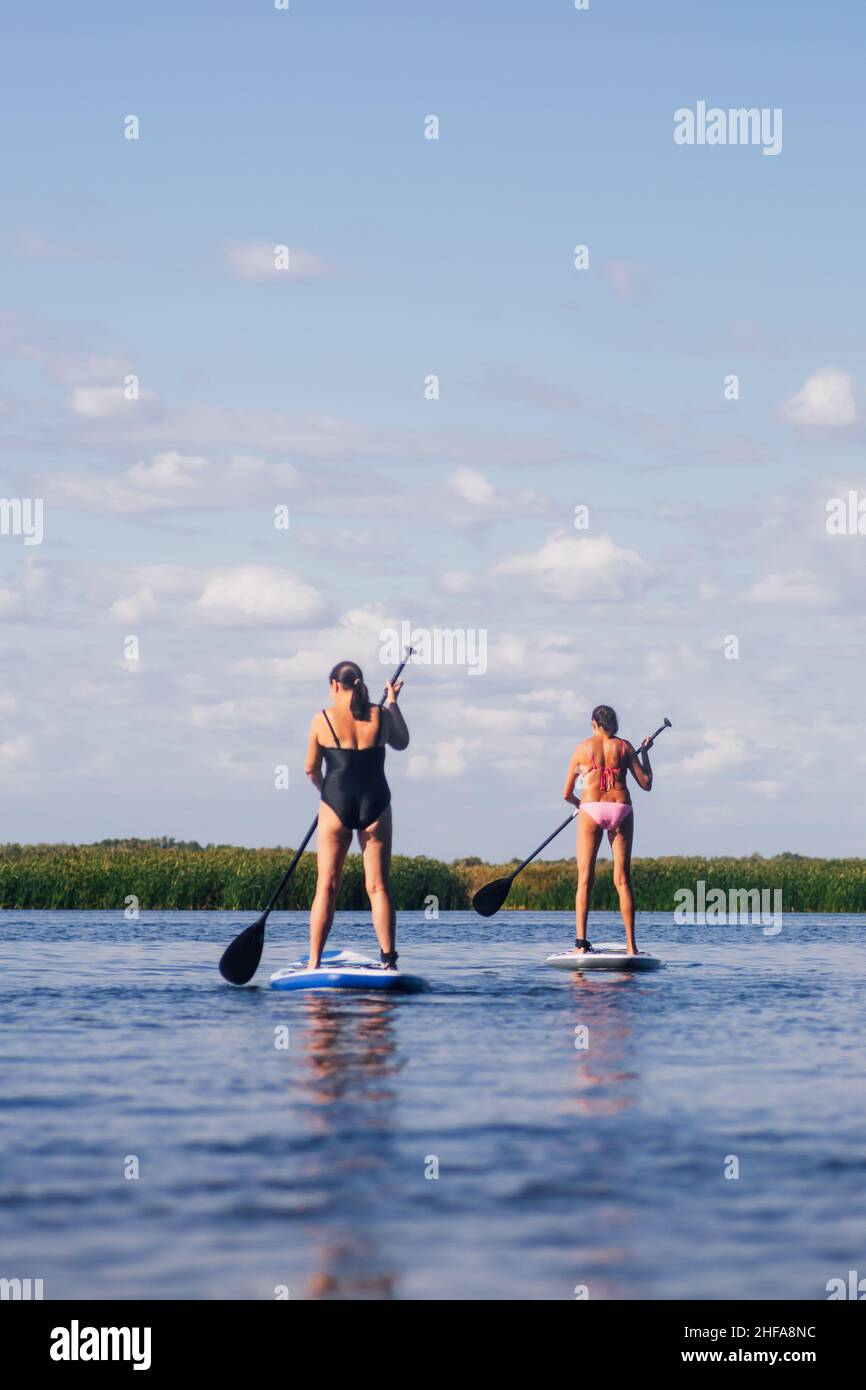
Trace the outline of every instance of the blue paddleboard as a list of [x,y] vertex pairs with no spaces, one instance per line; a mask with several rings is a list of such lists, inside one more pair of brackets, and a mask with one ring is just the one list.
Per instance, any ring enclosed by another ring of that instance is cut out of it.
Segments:
[[271,988],[281,990],[337,990],[344,989],[419,992],[428,988],[427,982],[420,977],[397,970],[387,970],[378,962],[352,950],[330,950],[323,953],[321,966],[313,971],[306,970],[307,955],[270,975]]

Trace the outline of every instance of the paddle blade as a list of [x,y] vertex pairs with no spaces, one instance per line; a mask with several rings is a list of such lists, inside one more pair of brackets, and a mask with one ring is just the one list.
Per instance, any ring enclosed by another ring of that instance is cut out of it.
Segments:
[[245,929],[232,941],[223,954],[219,963],[219,970],[226,980],[235,985],[243,985],[249,982],[258,968],[263,951],[266,917],[264,913],[255,923]]
[[471,900],[472,907],[480,916],[489,917],[495,914],[506,900],[513,880],[513,876],[509,876],[491,882],[476,891]]

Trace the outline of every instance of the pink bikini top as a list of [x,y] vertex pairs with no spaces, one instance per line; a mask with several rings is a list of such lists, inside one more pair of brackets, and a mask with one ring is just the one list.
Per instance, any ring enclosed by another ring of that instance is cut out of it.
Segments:
[[621,771],[626,761],[626,753],[624,741],[620,739],[621,759],[621,766],[617,768],[604,767],[600,769],[595,761],[594,751],[591,751],[592,762],[587,772],[597,771],[601,773],[599,788],[600,792],[612,790],[616,784],[616,773]]

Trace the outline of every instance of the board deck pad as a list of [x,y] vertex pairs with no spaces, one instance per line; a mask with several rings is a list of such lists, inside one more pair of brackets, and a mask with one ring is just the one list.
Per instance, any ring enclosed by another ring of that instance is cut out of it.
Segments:
[[378,961],[351,950],[331,950],[323,952],[320,968],[313,971],[306,970],[308,956],[303,956],[286,967],[273,973],[270,977],[271,988],[281,990],[320,990],[353,989],[359,990],[382,989],[400,992],[419,992],[428,988],[427,982],[420,977],[397,970],[387,971]]
[[649,952],[641,951],[636,955],[628,955],[625,946],[614,943],[598,943],[588,952],[562,951],[547,957],[546,964],[556,968],[581,971],[595,970],[644,971],[661,968],[664,963],[660,958]]

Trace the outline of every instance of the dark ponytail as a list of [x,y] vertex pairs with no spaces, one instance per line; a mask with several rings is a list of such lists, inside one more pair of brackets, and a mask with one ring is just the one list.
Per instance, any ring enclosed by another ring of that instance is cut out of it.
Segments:
[[612,737],[618,732],[618,721],[616,713],[611,707],[603,705],[599,705],[592,712],[592,720],[607,734]]
[[329,677],[330,682],[337,682],[343,689],[351,690],[350,711],[354,719],[361,721],[369,721],[371,707],[368,690],[360,667],[354,662],[346,661],[337,664],[332,670]]

